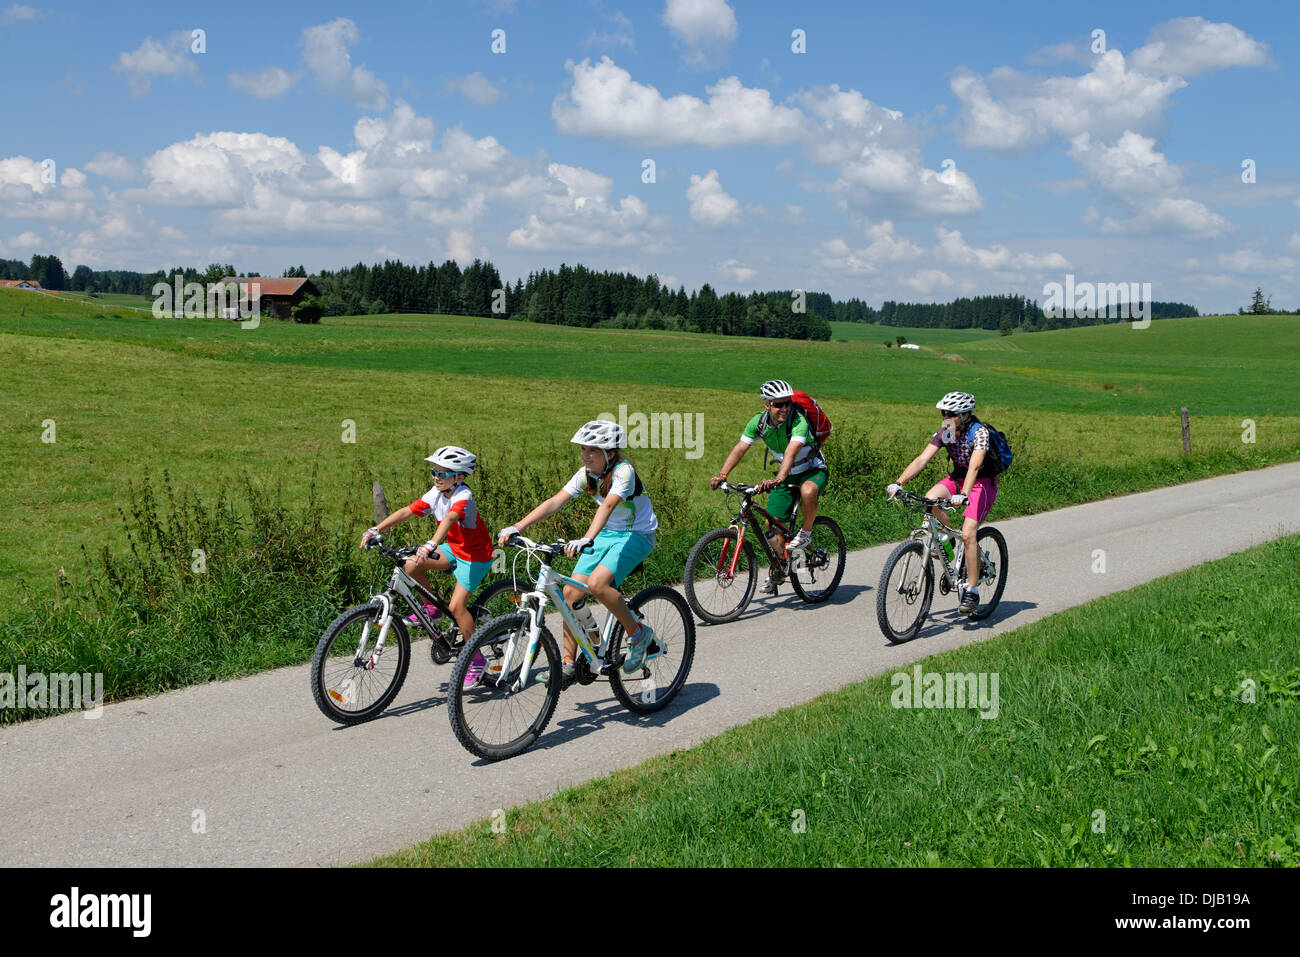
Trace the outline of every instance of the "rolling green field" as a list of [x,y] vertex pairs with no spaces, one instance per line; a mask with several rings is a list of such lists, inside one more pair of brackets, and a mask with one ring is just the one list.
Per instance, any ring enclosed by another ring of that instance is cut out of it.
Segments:
[[832,341],[860,343],[883,348],[885,342],[895,343],[897,336],[903,336],[907,342],[922,345],[932,345],[938,343],[948,345],[967,343],[996,337],[1000,334],[995,330],[969,329],[943,329],[896,327],[875,324],[831,321]]
[[[795,342],[640,331],[590,330],[470,317],[388,316],[323,320],[318,326],[268,321],[251,331],[234,322],[105,314],[95,307],[0,289],[0,449],[13,465],[3,500],[0,571],[11,587],[14,575],[48,583],[54,567],[77,565],[79,544],[122,544],[117,514],[127,478],[167,469],[178,486],[210,495],[247,472],[257,480],[282,482],[290,495],[304,492],[313,464],[326,491],[356,486],[358,469],[383,480],[399,505],[424,490],[420,458],[435,446],[455,441],[477,450],[490,467],[494,454],[563,447],[576,425],[603,412],[699,412],[704,439],[693,449],[632,451],[637,460],[664,458],[670,474],[683,483],[692,508],[722,514],[704,485],[760,403],[753,394],[761,380],[782,375],[821,398],[840,430],[827,453],[846,450],[858,432],[888,469],[899,469],[920,449],[933,422],[935,398],[957,387],[977,394],[983,417],[1021,439],[1015,475],[1036,461],[1061,463],[1069,494],[1017,498],[1017,481],[1006,481],[1001,514],[1032,511],[1090,497],[1082,482],[1067,482],[1074,468],[1122,470],[1128,464],[1181,458],[1177,407],[1192,408],[1194,452],[1244,456],[1238,468],[1300,456],[1299,320],[1285,317],[1163,320],[1142,331],[1119,325],[1006,337],[918,330],[934,338],[927,350],[901,351],[868,344]],[[749,455],[739,477],[758,477],[757,454]],[[1256,422],[1256,443],[1242,443],[1244,418]],[[41,442],[46,420],[55,422],[55,443]],[[355,423],[355,442],[343,442],[345,420]],[[488,516],[503,525],[515,516]]]
[[687,751],[676,751],[563,792],[484,822],[372,862],[376,866],[685,867],[975,866],[1296,867],[1300,857],[1300,651],[1292,638],[1300,606],[1300,536],[1292,536],[1054,615],[997,638],[922,660],[923,672],[984,675],[987,693],[996,674],[997,707],[935,708],[895,708],[892,673],[868,679],[723,733]]

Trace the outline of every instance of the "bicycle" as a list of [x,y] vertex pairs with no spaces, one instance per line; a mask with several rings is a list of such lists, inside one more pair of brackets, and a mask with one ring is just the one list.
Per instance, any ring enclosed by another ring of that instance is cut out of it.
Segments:
[[723,482],[717,488],[727,494],[743,495],[740,509],[727,528],[719,528],[706,533],[693,547],[686,562],[684,587],[690,607],[704,621],[715,624],[730,622],[742,614],[752,600],[757,582],[754,545],[746,537],[746,527],[750,528],[767,555],[770,567],[778,581],[787,574],[792,587],[803,601],[814,604],[828,600],[838,586],[845,570],[846,548],[843,533],[835,521],[824,515],[816,516],[809,545],[788,560],[775,550],[759,523],[759,515],[788,540],[794,535],[791,528],[751,501],[760,491],[759,487]]
[[[656,585],[638,592],[628,603],[634,615],[656,633],[641,668],[629,675],[621,668],[626,655],[619,653],[625,630],[611,613],[599,630],[589,603],[590,590],[582,583],[553,569],[553,559],[564,554],[565,541],[540,545],[515,532],[506,542],[527,556],[524,567],[535,588],[519,595],[521,611],[485,621],[460,651],[450,679],[448,714],[455,736],[469,752],[492,762],[516,756],[531,747],[551,720],[561,692],[575,682],[586,685],[606,676],[618,701],[638,715],[656,712],[668,705],[683,687],[693,660],[695,645],[694,623],[684,600],[673,588]],[[572,677],[563,679],[557,642],[543,621],[548,604],[553,604],[575,638],[580,652]],[[482,653],[488,663],[478,683],[467,689],[463,680],[477,653]],[[584,595],[571,606],[565,599],[561,585],[578,587]],[[529,563],[535,555],[540,558],[540,571],[532,576]]]
[[[938,587],[943,596],[956,589],[959,599],[967,588],[964,544],[959,531],[941,523],[928,509],[937,506],[954,513],[957,508],[947,499],[930,499],[902,490],[895,497],[903,506],[915,506],[923,512],[923,524],[893,550],[883,568],[877,592],[877,619],[882,632],[894,642],[909,641],[918,634],[929,612],[936,580],[933,564],[939,564]],[[980,603],[968,618],[978,621],[987,617],[996,609],[1005,588],[1008,564],[1008,550],[1003,534],[993,526],[979,527],[976,538],[980,553],[980,577],[977,583],[984,595],[990,594],[983,586],[995,585],[990,598]],[[944,542],[952,542],[953,554],[949,560],[943,547]]]
[[[375,536],[369,545],[394,562],[395,567],[386,589],[360,604],[343,611],[325,630],[313,654],[310,682],[314,700],[325,716],[346,725],[357,724],[379,716],[399,693],[408,672],[411,654],[410,627],[421,629],[430,636],[430,656],[435,665],[449,662],[463,641],[446,599],[428,590],[405,572],[403,565],[417,551],[417,546],[396,548],[382,544],[382,537]],[[514,583],[507,579],[490,584],[471,602],[470,613],[478,623],[513,608]],[[413,626],[407,622],[402,609],[403,603],[418,620]],[[436,607],[441,615],[431,617],[423,611],[425,602]],[[434,623],[434,617],[443,622],[443,628]]]

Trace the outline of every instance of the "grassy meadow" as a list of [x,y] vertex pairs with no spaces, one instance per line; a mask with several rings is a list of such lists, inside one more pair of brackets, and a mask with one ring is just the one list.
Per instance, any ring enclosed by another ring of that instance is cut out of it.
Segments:
[[[974,392],[983,417],[1008,433],[1017,454],[993,514],[1006,517],[1300,458],[1300,318],[1242,317],[1161,320],[1140,331],[1126,324],[1005,337],[967,331],[850,328],[861,341],[799,342],[646,331],[590,330],[486,318],[394,315],[324,319],[316,326],[266,320],[255,330],[221,320],[161,319],[124,309],[0,289],[0,452],[10,465],[0,500],[0,604],[24,611],[0,632],[0,669],[104,670],[109,694],[124,695],[306,659],[322,627],[378,573],[352,546],[371,519],[370,482],[383,481],[391,509],[406,504],[429,487],[423,456],[442,444],[462,444],[479,453],[482,467],[472,483],[488,523],[502,528],[552,492],[580,465],[568,438],[579,424],[602,413],[684,413],[701,418],[691,447],[631,449],[662,518],[661,540],[636,586],[678,579],[687,551],[702,531],[727,522],[729,504],[706,484],[759,406],[756,388],[766,377],[785,377],[820,399],[837,426],[827,449],[833,478],[823,503],[856,548],[903,535],[901,510],[885,507],[882,492],[936,427],[935,399],[954,388]],[[591,507],[577,505],[538,530],[540,535],[580,535]],[[1193,453],[1182,454],[1177,409],[1191,408]],[[761,455],[752,451],[734,475],[743,481],[761,478]],[[922,344],[921,350],[885,349],[880,341],[899,333]],[[210,573],[196,578],[189,564],[196,547],[207,553]],[[427,523],[411,523],[398,533],[411,542],[428,536]],[[1255,442],[1243,442],[1244,419],[1254,420]],[[942,474],[937,463],[916,485]]]

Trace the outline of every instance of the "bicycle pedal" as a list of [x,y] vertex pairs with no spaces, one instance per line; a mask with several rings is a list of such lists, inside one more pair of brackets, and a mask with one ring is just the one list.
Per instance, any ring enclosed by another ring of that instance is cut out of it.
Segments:
[[616,669],[620,669],[626,658],[626,654],[621,654],[617,661],[603,663],[599,673],[603,676],[607,676]]

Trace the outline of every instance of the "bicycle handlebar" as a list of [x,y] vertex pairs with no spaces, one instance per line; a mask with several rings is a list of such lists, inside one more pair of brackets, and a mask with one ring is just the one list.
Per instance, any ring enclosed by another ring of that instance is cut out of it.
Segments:
[[365,546],[367,550],[376,550],[396,563],[403,563],[408,559],[414,556],[419,547],[414,545],[397,548],[383,544],[381,535],[377,534],[370,539],[369,543]]
[[724,481],[718,485],[718,489],[729,494],[733,493],[747,496],[751,496],[757,494],[761,494],[761,488],[757,485],[749,486],[739,483],[731,483]]
[[[531,551],[537,551],[554,556],[559,555],[564,556],[568,540],[561,539],[549,544],[535,542],[516,531],[506,540],[506,545],[525,549]],[[581,549],[579,553],[586,553],[593,550],[594,544],[588,544]]]
[[952,504],[949,498],[932,499],[909,492],[901,488],[894,498],[902,504],[918,504],[924,507],[940,507],[953,512],[959,507]]

